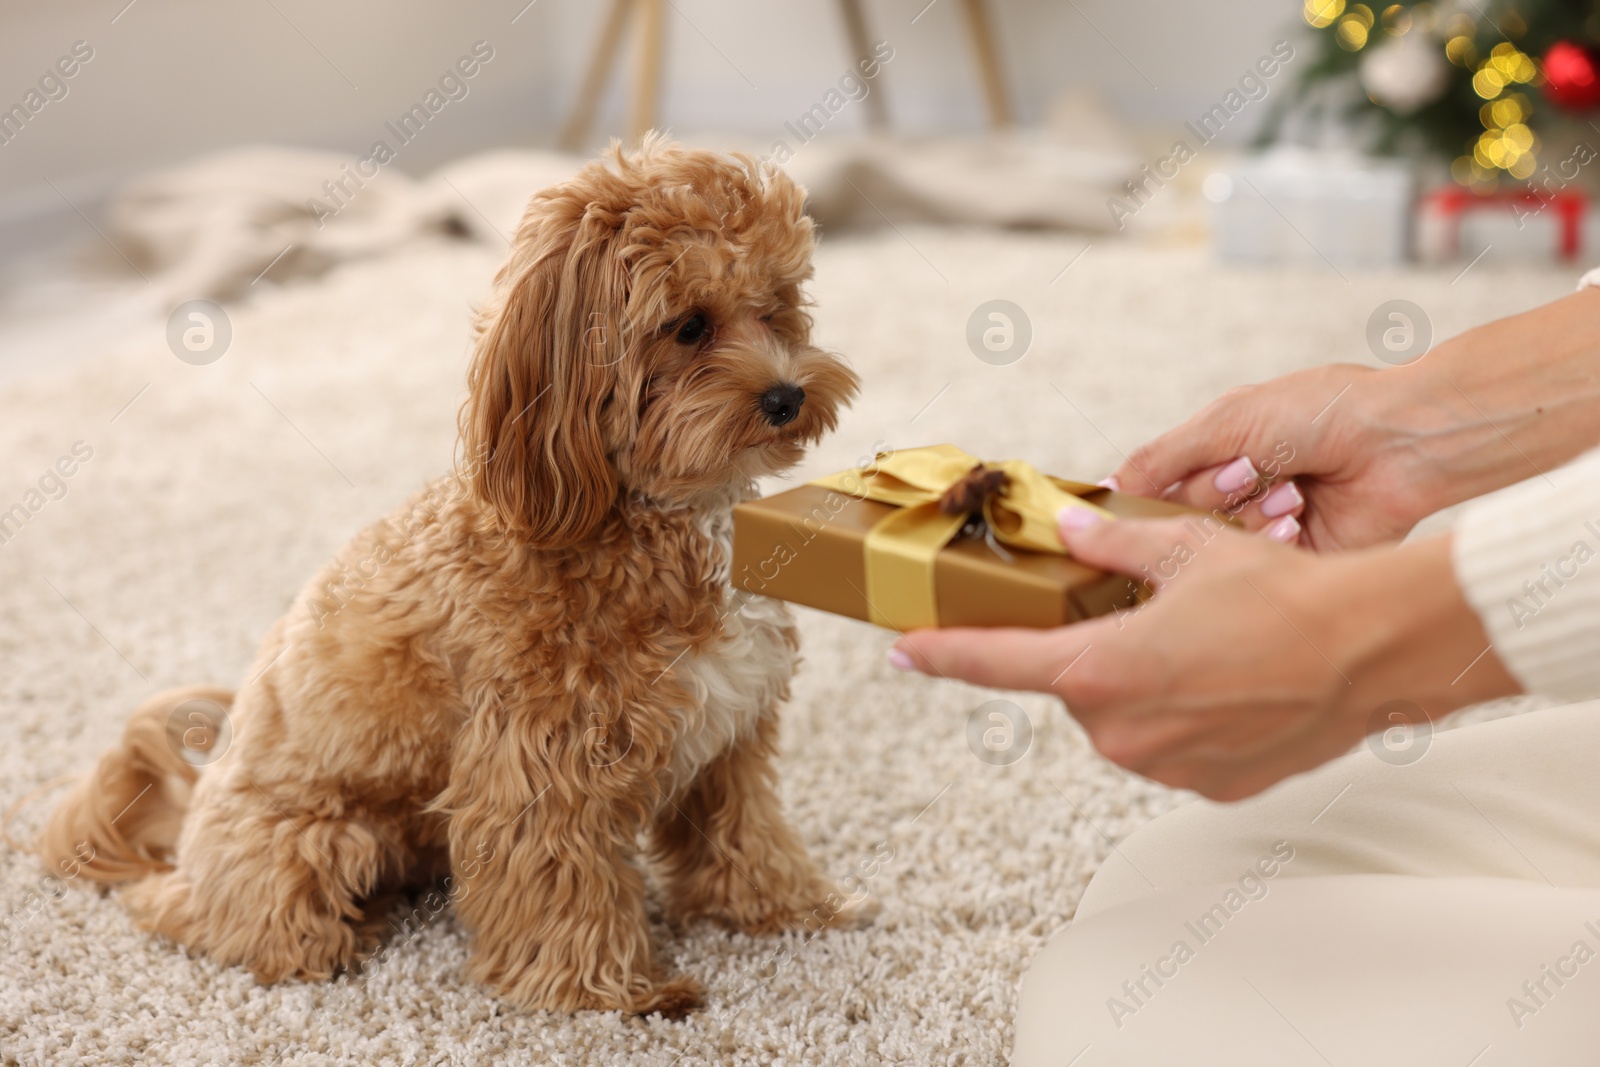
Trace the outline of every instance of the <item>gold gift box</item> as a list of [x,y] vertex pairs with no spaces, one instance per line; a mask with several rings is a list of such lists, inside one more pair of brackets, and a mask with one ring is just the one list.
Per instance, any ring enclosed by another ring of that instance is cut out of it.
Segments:
[[[806,484],[775,495],[745,502],[735,506],[731,572],[734,588],[866,621],[874,621],[867,595],[865,540],[869,531],[898,508],[818,485]],[[940,626],[1009,626],[1049,628],[1129,608],[1150,595],[1144,583],[1089,567],[1068,556],[996,547],[983,537],[965,536],[948,543],[934,559],[934,590]],[[1065,489],[1123,519],[1206,514],[1183,506],[1079,483],[1059,482]]]

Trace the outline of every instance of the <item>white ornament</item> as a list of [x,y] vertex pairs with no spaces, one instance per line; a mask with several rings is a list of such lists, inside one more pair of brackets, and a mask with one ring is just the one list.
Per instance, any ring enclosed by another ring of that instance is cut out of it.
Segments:
[[1386,39],[1368,51],[1359,64],[1359,77],[1362,87],[1375,101],[1401,116],[1407,116],[1439,99],[1448,86],[1450,71],[1440,43],[1430,35],[1414,30],[1397,38]]

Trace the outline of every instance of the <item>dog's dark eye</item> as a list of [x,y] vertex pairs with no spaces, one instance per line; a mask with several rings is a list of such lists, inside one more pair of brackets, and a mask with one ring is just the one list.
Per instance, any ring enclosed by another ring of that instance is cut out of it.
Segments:
[[705,315],[697,312],[692,315],[679,326],[676,336],[676,341],[681,344],[695,344],[703,340],[709,331],[709,323]]

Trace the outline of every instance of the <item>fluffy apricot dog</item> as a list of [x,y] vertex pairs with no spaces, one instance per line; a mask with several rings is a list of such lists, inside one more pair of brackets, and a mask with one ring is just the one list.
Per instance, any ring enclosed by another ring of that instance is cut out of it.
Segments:
[[[521,1008],[682,1014],[703,1001],[693,979],[665,975],[653,962],[637,854],[656,860],[671,917],[710,916],[749,932],[796,928],[834,894],[784,818],[774,787],[775,718],[796,664],[797,634],[782,604],[733,596],[727,583],[730,510],[759,477],[791,468],[855,393],[857,379],[837,357],[811,346],[801,286],[810,276],[813,233],[799,186],[747,157],[683,150],[653,139],[633,156],[617,151],[532,199],[477,322],[457,471],[356,537],[304,590],[269,634],[240,691],[195,687],[155,695],[136,711],[121,742],[57,809],[38,847],[49,863],[101,882],[127,884],[121,896],[143,926],[266,980],[327,978],[368,952],[386,895],[446,879],[457,913],[473,934],[471,974]],[[233,741],[213,763],[186,757],[176,738],[192,719],[208,730],[229,724]],[[830,908],[834,926],[860,920],[851,908]]]

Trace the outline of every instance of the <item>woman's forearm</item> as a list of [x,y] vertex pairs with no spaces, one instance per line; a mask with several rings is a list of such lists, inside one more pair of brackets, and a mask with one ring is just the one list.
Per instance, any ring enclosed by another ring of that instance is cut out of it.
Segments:
[[1374,405],[1395,425],[1394,447],[1412,452],[1410,465],[1419,475],[1417,489],[1428,513],[1541,474],[1600,444],[1600,290],[1586,289],[1540,308],[1478,327],[1442,343],[1417,363],[1372,377],[1370,387],[1388,393]]

